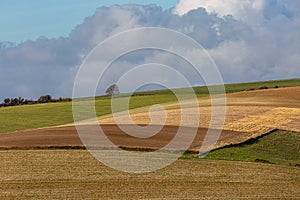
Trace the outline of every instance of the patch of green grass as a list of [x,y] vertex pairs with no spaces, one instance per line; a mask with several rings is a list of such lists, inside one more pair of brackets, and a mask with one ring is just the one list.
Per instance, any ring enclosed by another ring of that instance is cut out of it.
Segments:
[[[40,128],[45,127],[56,126],[66,124],[73,123],[72,106],[72,102],[62,102],[58,103],[52,103],[20,106],[12,107],[0,108],[0,133],[5,133],[22,130],[26,130]],[[155,95],[153,96],[135,96],[130,99],[130,104],[129,109],[143,107],[166,102],[176,101],[175,95]],[[107,114],[111,114],[111,98],[96,98],[95,104],[96,112],[97,116],[102,116]],[[120,111],[128,109],[124,105],[117,109]]]
[[[61,102],[59,103],[53,103],[21,106],[0,108],[0,133],[4,133],[16,131],[40,128],[68,124],[73,122],[72,109],[72,102]],[[177,100],[171,90],[161,90],[159,91],[151,91],[134,93],[130,100],[130,104],[129,109],[137,108],[170,102],[176,102]],[[257,88],[263,86],[273,87],[277,84],[279,87],[300,86],[300,79],[292,79],[290,80],[285,80],[273,81],[250,83],[246,83],[225,85],[226,91],[227,93],[242,91],[253,87]],[[108,96],[95,97],[96,111],[97,116],[103,116],[111,113],[111,98]],[[203,96],[207,96],[209,93],[207,87],[203,86],[204,87],[195,87],[194,90],[198,97]],[[184,95],[187,91],[187,89],[175,89],[176,92]],[[125,110],[128,108],[121,105],[118,109],[120,111]],[[127,95],[123,94],[117,97],[120,98]]]
[[32,129],[52,126],[70,123],[73,121],[72,110],[72,102],[63,102],[61,103],[53,103],[32,105],[20,106],[12,107],[0,108],[0,133],[5,133],[14,131]]
[[194,159],[198,159],[198,155],[196,154],[189,153],[186,153],[182,154],[183,155],[179,158],[182,159],[189,159],[187,160]]
[[271,163],[285,165],[290,165],[295,166],[296,164],[300,164],[300,133],[284,131],[277,131],[268,135],[256,140],[255,142],[249,144],[245,144],[238,146],[219,149],[214,151],[210,152],[206,158],[209,159],[234,160],[237,161],[246,161],[253,162],[258,159],[261,161],[265,161]]
[[247,83],[231,84],[226,84],[225,86],[227,94],[228,93],[238,92],[243,91],[247,89],[251,89],[252,88],[257,89],[263,86],[265,86],[269,88],[273,88],[276,86],[280,87],[281,88],[287,87],[300,86],[300,79],[290,79],[286,80],[274,80],[270,81],[254,82]]
[[[225,85],[224,84],[226,93],[231,93],[244,91],[251,88],[258,89],[263,86],[265,86],[269,88],[273,88],[277,86],[281,88],[288,87],[300,86],[300,79],[288,79],[286,80],[273,80],[269,81],[253,82],[242,83],[226,84]],[[155,91],[139,92],[133,94],[137,95],[169,95],[173,93],[169,90],[161,90],[157,91]],[[193,88],[195,92],[198,96],[204,95],[208,95],[209,91],[207,86],[199,86]],[[186,92],[186,88],[179,88],[173,90],[177,92],[183,94]]]
[[[269,88],[273,88],[277,86],[281,88],[288,87],[300,86],[300,78],[296,79],[278,80],[275,80],[256,82],[236,83],[232,84],[224,84],[226,93],[231,93],[244,91],[251,88],[258,89],[263,86],[265,86]],[[139,92],[133,93],[133,96],[143,96],[164,95],[171,95],[173,94],[171,90],[153,90],[155,91],[151,91]],[[209,91],[207,86],[197,86],[193,88],[197,96],[209,95]],[[172,90],[176,92],[176,93],[181,94],[186,94],[188,90],[185,88],[177,88]],[[101,96],[103,97],[98,97],[98,99],[106,99],[111,98],[108,96]],[[213,88],[214,87],[217,89],[219,89],[214,86],[210,86]],[[126,94],[122,94],[125,95],[126,97]]]

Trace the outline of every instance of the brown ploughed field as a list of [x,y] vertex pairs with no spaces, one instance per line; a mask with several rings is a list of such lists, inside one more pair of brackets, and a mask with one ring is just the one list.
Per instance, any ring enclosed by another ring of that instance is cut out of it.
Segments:
[[[8,150],[9,149],[38,149],[61,148],[84,148],[84,147],[74,126],[68,126],[64,127],[59,127],[16,132],[7,134],[0,134],[0,149]],[[150,151],[160,149],[171,141],[177,133],[179,127],[171,126],[164,126],[161,131],[152,137],[144,139],[130,136],[125,133],[116,125],[101,125],[103,131],[110,140],[117,146],[133,150],[145,150]],[[226,145],[233,143],[243,142],[245,137],[249,137],[252,135],[248,133],[240,133],[232,131],[223,130],[217,146]],[[192,144],[188,150],[196,153],[199,149],[202,143],[203,139],[207,132],[207,128],[197,128],[197,134]],[[88,137],[93,137],[97,132],[92,131],[94,125],[83,125],[87,129],[92,129],[88,134]],[[184,127],[183,130],[185,134],[193,133],[195,129],[190,127]],[[101,142],[95,144],[96,146],[105,149],[112,147],[105,144],[101,145]],[[134,130],[133,125],[127,125],[127,130]],[[170,151],[175,150],[182,150],[180,149],[170,149]],[[148,131],[152,131],[151,126]],[[154,130],[156,128],[154,124],[153,126]]]

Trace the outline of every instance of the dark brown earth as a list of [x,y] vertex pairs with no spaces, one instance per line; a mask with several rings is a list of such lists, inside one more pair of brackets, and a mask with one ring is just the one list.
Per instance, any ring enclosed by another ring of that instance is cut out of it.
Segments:
[[[36,149],[59,148],[84,148],[82,141],[80,139],[75,126],[68,126],[64,127],[60,127],[40,129],[27,131],[23,131],[5,134],[0,134],[0,149]],[[115,145],[126,149],[139,150],[146,150],[150,151],[160,149],[169,143],[177,133],[179,127],[171,126],[164,126],[160,132],[153,136],[145,139],[130,136],[125,133],[116,125],[101,125],[102,129],[105,134]],[[251,137],[251,134],[223,130],[220,138],[217,144],[218,147],[234,143],[240,143]],[[99,132],[94,128],[98,128],[94,125],[84,125],[79,128],[84,130],[84,139],[91,141],[92,145],[88,145],[100,148],[112,148],[112,146],[106,144],[101,141],[99,142],[94,138]],[[196,136],[188,150],[192,152],[197,152],[202,144],[203,139],[207,132],[207,128],[198,128]],[[183,134],[190,135],[194,129],[190,127],[182,127]],[[126,125],[127,129],[134,131],[136,129],[132,126]],[[176,142],[174,147],[168,150],[182,150],[180,149],[176,149]],[[150,132],[157,127],[154,126],[149,129]],[[184,137],[180,141],[188,140]],[[180,142],[178,144],[180,147]]]

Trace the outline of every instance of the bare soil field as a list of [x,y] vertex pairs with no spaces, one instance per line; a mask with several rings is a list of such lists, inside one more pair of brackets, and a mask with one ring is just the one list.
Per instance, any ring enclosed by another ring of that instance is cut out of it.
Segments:
[[[221,105],[215,111],[226,109],[226,114],[225,123],[222,129],[231,131],[253,133],[255,137],[265,133],[273,129],[280,129],[298,132],[300,132],[300,87],[293,87],[289,88],[283,88],[251,91],[227,94],[227,106]],[[167,110],[163,111],[155,111],[150,113],[153,118],[158,118],[165,113],[166,117],[166,121],[161,123],[173,126],[179,126],[181,122],[181,114],[183,109],[187,113],[189,118],[192,119],[199,116],[193,107],[190,107],[179,109],[177,104],[164,105]],[[183,125],[190,126],[208,128],[211,120],[211,112],[210,99],[206,98],[199,98],[200,118],[200,122],[191,120]],[[148,112],[144,112],[140,113],[135,113],[131,114],[132,122],[139,124],[148,124],[152,121]],[[112,118],[100,119],[100,123],[107,124],[115,124],[116,120]],[[129,121],[122,115],[117,118],[117,121],[125,122]]]
[[85,150],[28,150],[24,151],[18,150],[3,151],[0,151],[0,198],[3,199],[297,199],[300,195],[300,171],[296,168],[265,164],[255,163],[207,160],[199,159],[180,159],[170,166],[152,173],[142,174],[129,174],[116,171],[109,168],[103,165],[96,160]]
[[250,91],[240,92],[227,94],[227,97],[233,101],[228,100],[230,104],[234,104],[237,103],[242,105],[243,101],[239,102],[238,99],[247,100],[245,103],[248,104],[251,102],[254,104],[259,105],[269,105],[275,107],[282,107],[299,108],[300,106],[300,87],[291,87],[287,88],[283,88],[269,89]]
[[[84,148],[84,147],[74,126],[68,126],[64,127],[59,127],[16,132],[7,134],[0,134],[0,149],[36,149],[59,148]],[[168,144],[174,137],[177,133],[179,127],[171,126],[164,126],[160,132],[153,136],[145,139],[131,136],[125,133],[116,125],[101,125],[102,129],[108,138],[116,145],[127,149],[138,150],[145,150],[150,151],[159,149]],[[243,142],[247,138],[251,138],[251,134],[223,130],[218,142],[215,147],[216,147]],[[195,153],[198,151],[207,132],[207,128],[200,128],[196,130],[197,134],[193,142],[188,150]],[[94,130],[94,125],[84,125],[85,129],[89,130],[87,137],[93,138],[98,132]],[[195,129],[190,127],[183,127],[182,129],[185,134],[192,134]],[[106,149],[112,147],[97,141],[94,145],[97,147]],[[158,127],[153,126],[146,130],[144,134],[150,133]],[[126,128],[133,131],[135,130],[135,126],[127,125]],[[170,151],[176,151],[182,149],[170,149]]]

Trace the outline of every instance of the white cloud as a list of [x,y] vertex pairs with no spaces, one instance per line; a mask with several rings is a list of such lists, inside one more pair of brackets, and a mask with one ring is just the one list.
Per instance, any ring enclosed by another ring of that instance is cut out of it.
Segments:
[[198,8],[205,8],[208,13],[216,13],[219,17],[223,17],[227,15],[232,15],[234,18],[246,20],[249,16],[248,16],[250,12],[254,12],[258,13],[265,8],[266,0],[195,0],[191,1],[187,0],[180,0],[175,9],[174,8],[174,13],[181,15],[183,15],[187,13],[192,10],[194,10]]
[[240,20],[248,24],[256,25],[265,22],[265,20],[273,17],[277,15],[284,15],[287,17],[291,17],[291,12],[295,14],[299,12],[299,2],[292,0],[195,0],[191,1],[187,0],[180,0],[172,12],[181,16],[186,14],[190,11],[200,8],[204,8],[207,12],[211,14],[215,14],[219,17],[224,17],[230,15],[236,20]]

